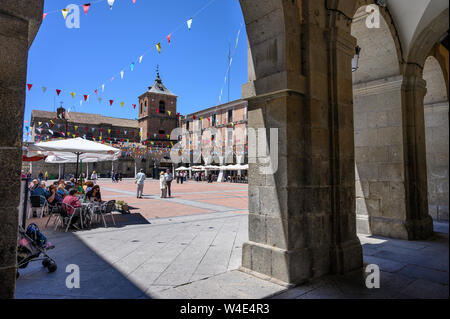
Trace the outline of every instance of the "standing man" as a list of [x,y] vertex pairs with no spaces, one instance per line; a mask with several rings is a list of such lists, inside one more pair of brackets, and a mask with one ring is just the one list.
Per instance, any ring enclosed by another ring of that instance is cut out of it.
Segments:
[[167,187],[167,194],[170,199],[171,196],[171,183],[173,180],[173,176],[170,170],[171,169],[167,169],[165,174],[165,178]]
[[136,179],[135,183],[137,184],[137,198],[142,198],[144,186],[144,182],[146,178],[146,176],[143,169],[141,169],[139,173],[136,175]]
[[93,173],[91,175],[91,180],[93,181],[94,185],[96,185],[98,177],[97,173],[95,172],[97,171],[93,171]]

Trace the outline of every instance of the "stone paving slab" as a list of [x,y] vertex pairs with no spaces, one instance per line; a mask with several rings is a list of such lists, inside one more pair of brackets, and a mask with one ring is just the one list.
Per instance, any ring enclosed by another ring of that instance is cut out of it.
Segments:
[[[378,264],[381,270],[381,289],[366,289],[364,282],[364,274],[360,271],[342,276],[328,276],[289,290],[283,287],[236,270],[241,266],[242,245],[248,238],[248,210],[225,207],[225,196],[231,201],[245,190],[243,186],[196,183],[177,185],[178,196],[183,197],[166,200],[159,199],[157,193],[146,195],[147,199],[135,202],[140,205],[139,210],[144,211],[150,204],[162,218],[154,218],[139,212],[129,215],[116,215],[118,226],[105,228],[101,227],[72,233],[44,230],[45,234],[57,247],[48,253],[56,259],[59,269],[53,274],[47,273],[38,262],[20,270],[21,276],[17,282],[16,298],[181,298],[185,299],[208,298],[334,298],[448,298],[448,224],[436,224],[439,231],[432,240],[411,242],[380,237],[360,235],[365,264]],[[106,184],[102,195],[129,196],[131,202],[135,185],[131,181],[117,184]],[[81,273],[81,289],[67,289],[65,267],[70,264],[79,265]],[[222,200],[206,203],[202,195],[206,192]],[[174,205],[180,205],[188,214],[180,215],[172,209]],[[157,191],[157,182],[150,182],[147,189]],[[39,224],[46,223],[43,219],[36,220]]]

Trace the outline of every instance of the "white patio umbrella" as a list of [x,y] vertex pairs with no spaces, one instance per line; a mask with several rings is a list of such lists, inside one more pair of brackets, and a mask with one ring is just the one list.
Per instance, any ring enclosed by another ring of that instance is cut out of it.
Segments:
[[212,170],[219,170],[220,168],[220,166],[211,165],[207,165],[206,164],[205,169]]
[[29,145],[28,150],[32,153],[36,152],[51,157],[46,159],[46,162],[57,163],[77,163],[76,173],[76,177],[78,180],[78,163],[80,159],[90,162],[96,161],[115,160],[119,158],[121,151],[120,149],[115,148],[99,143],[80,138],[74,138],[34,144]]
[[[112,154],[114,155],[104,154],[85,153],[80,155],[78,159],[86,163],[92,163],[104,161],[113,161],[118,159],[118,155]],[[57,164],[70,163],[77,163],[77,156],[72,153],[54,153],[54,155],[49,155],[45,160],[46,163],[53,163]]]
[[187,171],[192,169],[193,168],[189,168],[182,166],[174,170],[179,171]]

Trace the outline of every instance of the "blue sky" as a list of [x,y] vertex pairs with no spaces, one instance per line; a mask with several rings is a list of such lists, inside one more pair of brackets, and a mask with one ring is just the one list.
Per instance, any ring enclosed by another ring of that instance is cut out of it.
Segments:
[[[33,84],[31,91],[27,91],[25,120],[30,120],[32,109],[53,111],[63,102],[64,106],[78,112],[86,112],[124,118],[137,118],[138,112],[132,108],[132,104],[138,104],[138,97],[154,82],[156,65],[160,66],[160,74],[165,85],[178,96],[178,112],[185,114],[217,104],[228,66],[228,48],[230,43],[233,50],[238,31],[243,23],[242,13],[238,0],[215,0],[193,19],[192,30],[188,30],[186,23],[188,19],[212,0],[137,0],[135,5],[132,0],[116,0],[111,11],[106,1],[92,0],[87,17],[81,8],[80,29],[68,29],[59,10],[72,3],[80,6],[89,0],[45,0],[44,12],[58,11],[47,15],[29,51],[27,83]],[[243,25],[231,70],[231,80],[230,101],[241,97],[241,85],[247,80],[247,47],[245,26]],[[130,67],[148,48],[150,50],[131,72]],[[99,87],[99,96],[104,99],[100,104],[92,91]],[[181,26],[172,36],[170,46],[167,42],[166,36]],[[162,45],[162,53],[158,54],[155,45],[160,41]],[[225,86],[222,101],[228,101],[227,86]],[[91,94],[89,103],[84,102],[83,94]],[[57,97],[55,87],[62,90],[61,95]],[[119,73],[123,69],[125,73],[122,81]],[[106,90],[101,94],[101,86],[104,82]],[[109,99],[114,100],[113,106],[109,107]],[[48,87],[45,94],[42,90],[42,86]],[[70,96],[72,91],[76,93],[75,99]],[[123,100],[125,107],[119,106]]]

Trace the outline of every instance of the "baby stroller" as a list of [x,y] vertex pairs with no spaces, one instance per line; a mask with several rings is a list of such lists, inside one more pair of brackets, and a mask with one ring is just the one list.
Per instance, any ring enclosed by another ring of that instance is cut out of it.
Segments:
[[[29,262],[42,260],[42,265],[51,273],[55,272],[57,268],[56,262],[50,257],[47,255],[47,251],[51,249],[55,248],[55,246],[48,242],[46,237],[40,232],[38,226],[33,223],[28,226],[26,231],[19,224],[19,232],[17,256],[17,268],[23,269],[28,266]],[[18,270],[16,277],[18,278],[20,274],[19,274]],[[42,254],[44,258],[39,258]]]

